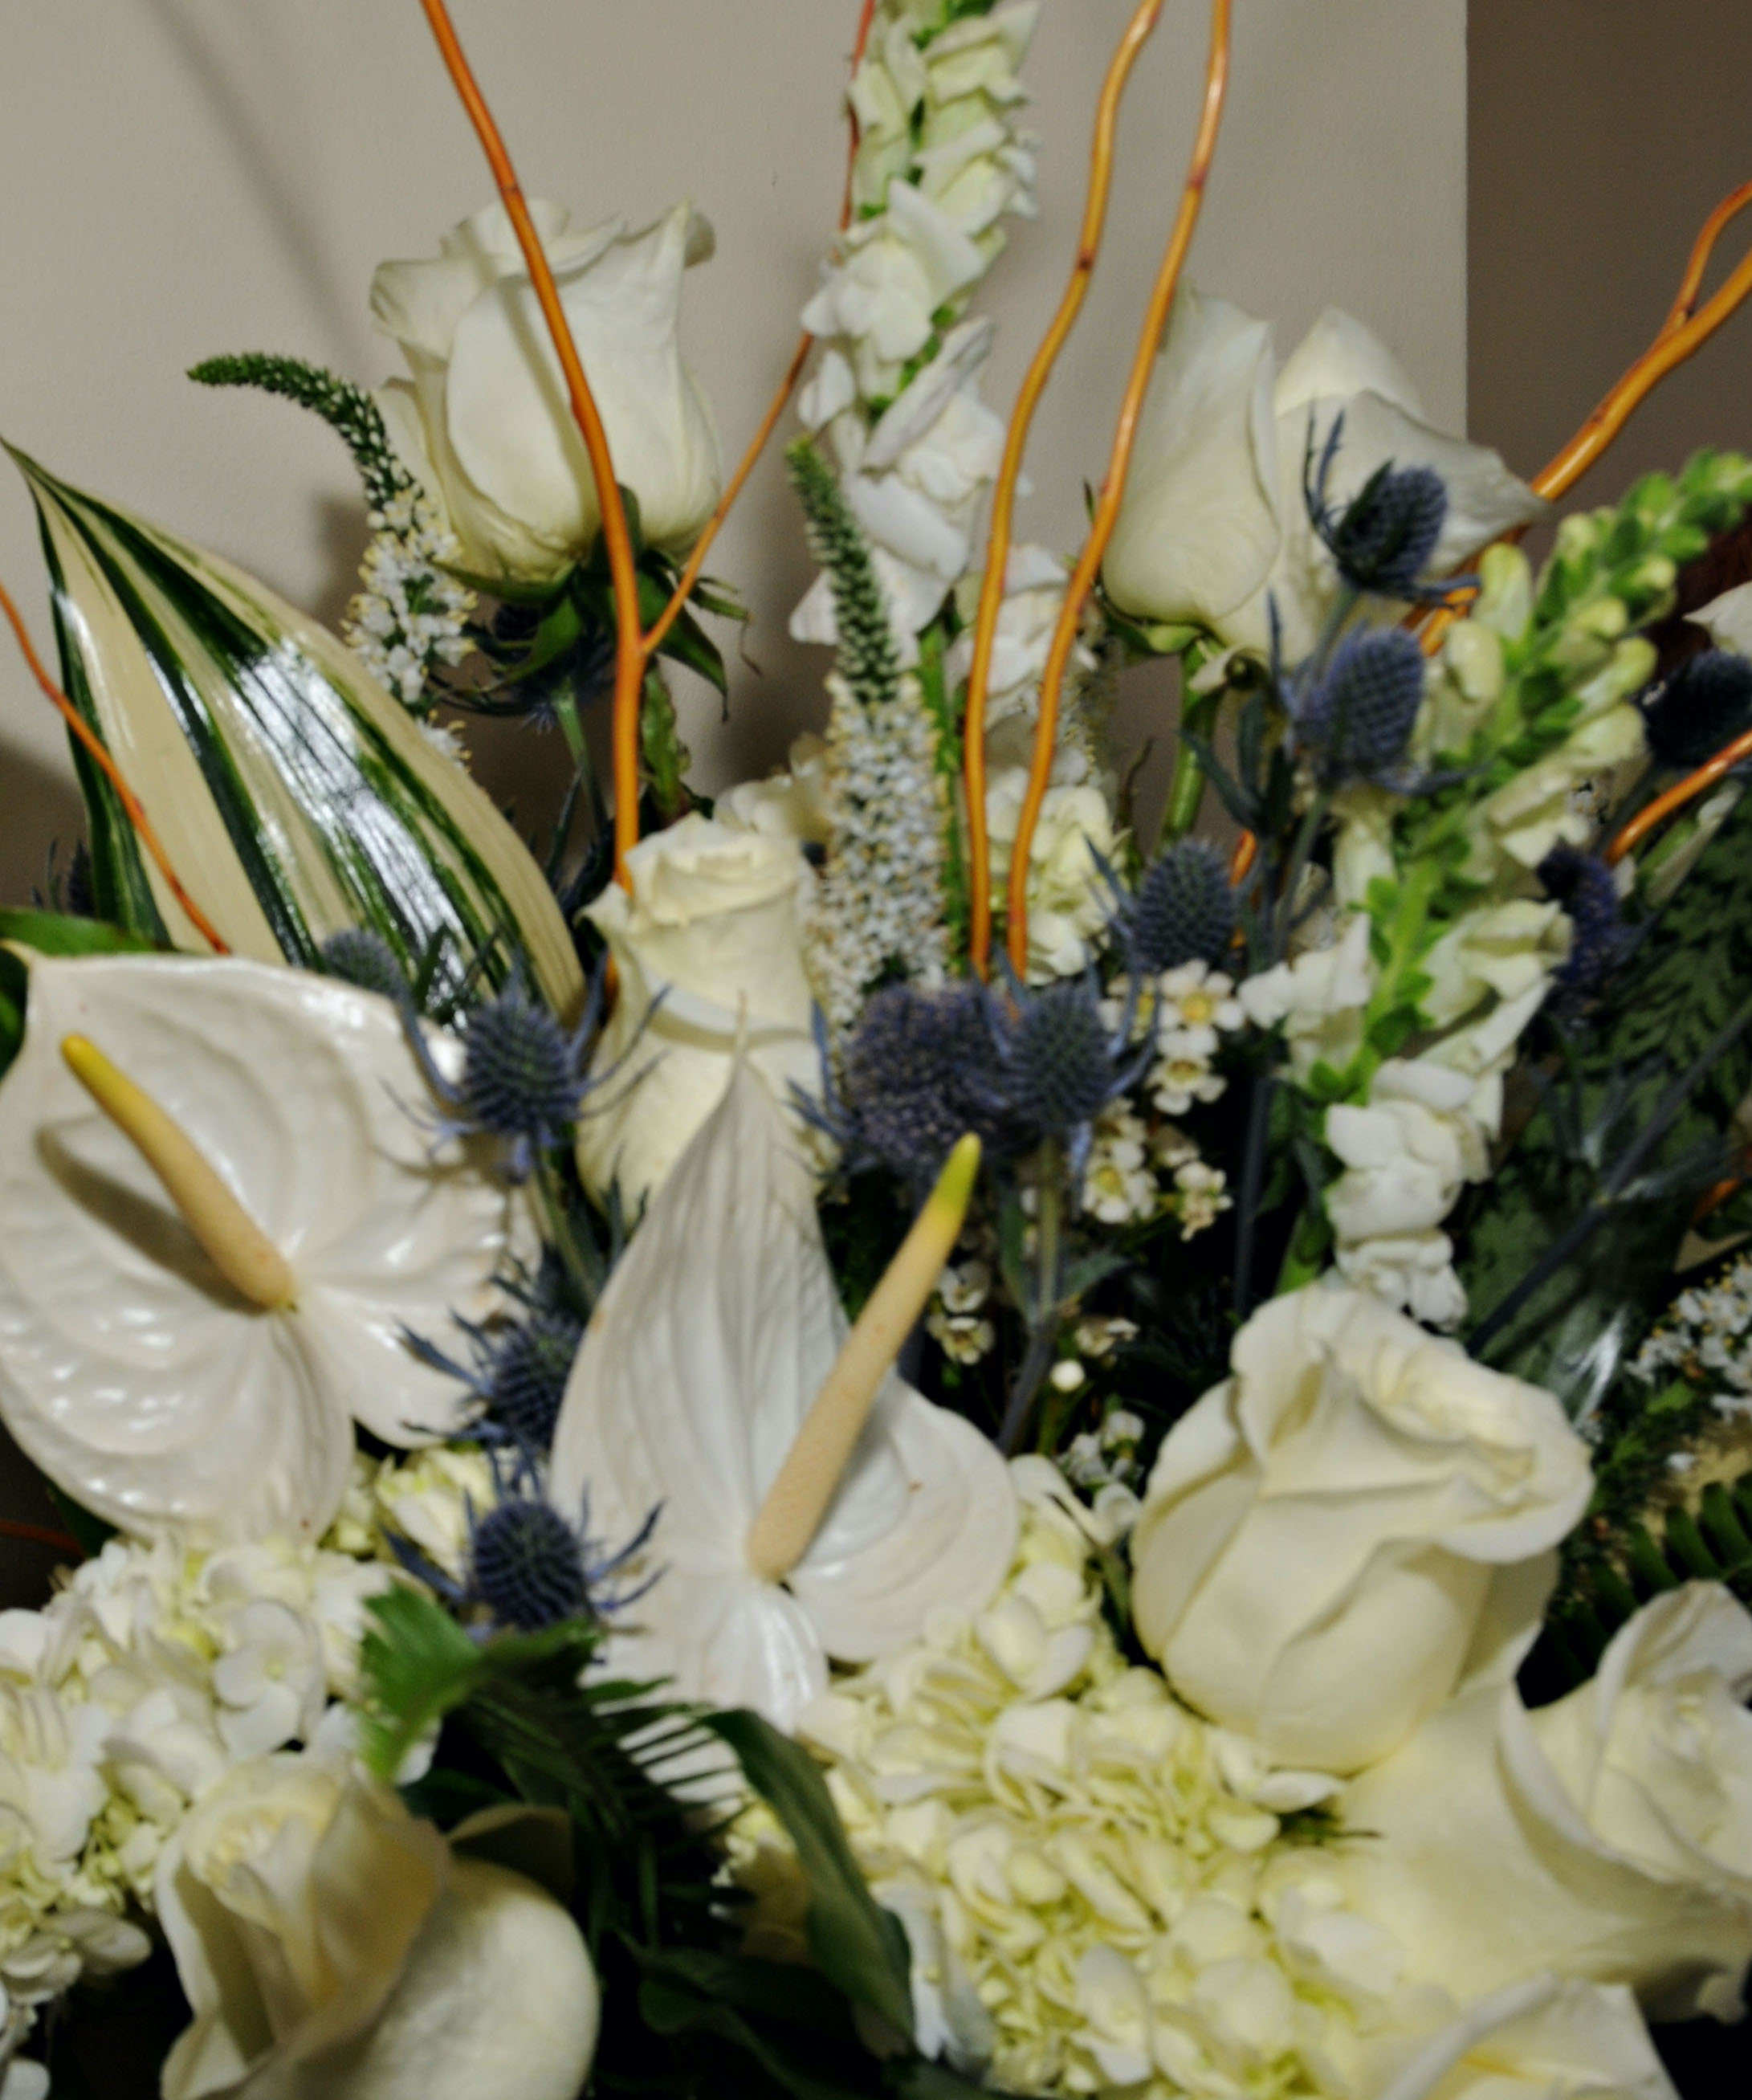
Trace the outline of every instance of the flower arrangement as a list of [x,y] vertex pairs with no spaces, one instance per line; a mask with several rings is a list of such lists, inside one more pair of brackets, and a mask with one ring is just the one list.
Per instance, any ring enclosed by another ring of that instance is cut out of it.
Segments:
[[[270,353],[215,357],[193,377],[285,395],[327,421],[359,466],[373,535],[343,635],[331,636],[240,571],[16,456],[41,515],[62,660],[57,681],[0,602],[73,739],[90,833],[57,893],[0,915],[0,1418],[58,1498],[69,1564],[42,1608],[0,1612],[0,2067],[5,2098],[125,2087],[124,2059],[174,2100],[664,2093],[1436,2100],[1672,2093],[1647,2023],[1738,2017],[1752,1948],[1752,1324],[1741,1105],[1752,1091],[1751,585],[1699,603],[1693,566],[1752,510],[1752,463],[1712,452],[1520,549],[1650,390],[1752,292],[1752,260],[1700,292],[1738,191],[1708,223],[1653,347],[1534,479],[1433,427],[1387,347],[1334,311],[1279,364],[1271,330],[1185,276],[1229,85],[1230,0],[1215,0],[1202,121],[1080,551],[1016,541],[1029,426],[1098,261],[1124,82],[1162,8],[1137,6],[1100,102],[1083,236],[1063,301],[1008,419],[984,401],[980,282],[1032,208],[1025,68],[1036,0],[865,0],[854,64],[845,209],[783,385],[734,473],[677,324],[711,230],[684,205],[642,232],[527,201],[442,2],[421,0],[499,197],[371,290],[408,372],[378,390]],[[824,722],[779,774],[707,800],[691,785],[664,665],[728,682],[713,628],[739,610],[704,564],[752,462],[794,406],[790,470],[818,574],[792,628],[823,651]],[[558,836],[533,850],[472,782],[457,725],[477,713],[541,727],[572,787]],[[1138,806],[1109,704],[1126,667],[1178,661],[1178,759],[1162,812]]]

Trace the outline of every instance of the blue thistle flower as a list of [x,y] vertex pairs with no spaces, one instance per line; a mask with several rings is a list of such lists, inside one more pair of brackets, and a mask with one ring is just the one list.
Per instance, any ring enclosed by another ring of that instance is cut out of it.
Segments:
[[1304,466],[1304,498],[1311,524],[1331,555],[1344,583],[1357,592],[1409,602],[1445,596],[1454,585],[1425,586],[1420,580],[1434,558],[1450,508],[1444,483],[1434,470],[1426,466],[1398,469],[1390,461],[1378,469],[1350,501],[1341,508],[1326,501],[1331,474],[1341,441],[1344,421],[1342,413],[1335,421],[1321,455],[1317,472],[1310,476],[1313,429],[1309,431],[1310,458]]
[[972,1131],[988,1149],[1004,1149],[1008,1134],[991,1088],[991,1039],[978,986],[961,983],[932,991],[903,982],[883,987],[867,1003],[844,1050],[842,1083],[829,1127],[850,1156],[870,1155],[916,1187],[929,1185],[959,1138]]
[[1619,896],[1612,871],[1600,859],[1565,845],[1552,849],[1537,871],[1547,895],[1562,906],[1573,929],[1569,955],[1553,976],[1560,1004],[1573,1011],[1595,998],[1635,944],[1637,934],[1622,921]]
[[527,1455],[547,1453],[573,1363],[582,1340],[585,1323],[563,1305],[536,1306],[527,1320],[487,1327],[459,1318],[456,1323],[469,1338],[471,1362],[466,1366],[411,1330],[404,1330],[404,1339],[421,1362],[461,1382],[482,1404],[489,1419],[475,1432],[485,1440],[492,1434],[506,1438]]
[[395,954],[379,934],[368,929],[347,929],[330,936],[320,948],[321,968],[327,975],[399,1004],[408,999],[410,988],[407,975]]
[[659,1579],[657,1572],[630,1589],[617,1588],[615,1579],[647,1546],[661,1511],[655,1508],[634,1537],[617,1551],[607,1551],[588,1538],[588,1507],[576,1527],[541,1496],[501,1487],[500,1501],[482,1518],[470,1507],[470,1582],[465,1601],[483,1607],[500,1623],[530,1633],[580,1617],[600,1618],[630,1605]]
[[1008,1118],[1033,1143],[1054,1138],[1069,1145],[1074,1178],[1079,1176],[1096,1118],[1105,1107],[1136,1083],[1155,1052],[1154,1027],[1133,1041],[1140,985],[1135,976],[1119,1026],[1113,1029],[1102,1016],[1100,983],[1091,969],[1079,980],[1061,981],[1033,991],[1009,975],[1004,994],[986,990],[982,995],[998,1065],[996,1096]]
[[1313,754],[1314,770],[1323,785],[1332,788],[1358,778],[1393,785],[1423,699],[1426,670],[1424,658],[1415,638],[1399,629],[1353,632],[1341,642],[1322,673],[1317,671],[1292,708],[1297,741]]
[[410,1021],[408,1035],[432,1090],[447,1112],[433,1120],[439,1138],[487,1136],[503,1141],[506,1177],[515,1183],[527,1180],[541,1155],[560,1145],[578,1115],[586,1095],[609,1082],[625,1062],[625,1056],[594,1078],[587,1071],[588,1050],[601,1017],[603,979],[598,973],[578,1027],[569,1034],[519,975],[466,1017],[462,1074],[454,1080],[439,1071],[420,1028]]
[[1183,840],[1166,849],[1144,873],[1132,896],[1123,901],[1115,921],[1133,968],[1144,976],[1154,976],[1198,960],[1216,965],[1228,951],[1236,925],[1236,907],[1224,856],[1214,847],[1202,840]]
[[1706,762],[1717,751],[1752,726],[1752,660],[1732,652],[1712,649],[1690,657],[1641,704],[1651,756],[1664,766],[1688,772]]

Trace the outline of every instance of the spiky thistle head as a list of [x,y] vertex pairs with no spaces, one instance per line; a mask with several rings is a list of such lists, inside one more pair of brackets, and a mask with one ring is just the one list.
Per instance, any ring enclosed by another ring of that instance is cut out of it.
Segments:
[[978,987],[963,983],[932,990],[901,982],[885,986],[868,1000],[845,1046],[841,1091],[852,1146],[864,1149],[902,1179],[922,1187],[934,1178],[955,1142],[971,1131],[988,1150],[1002,1148],[1005,1133],[995,1108],[993,1042]]
[[1573,1009],[1596,998],[1635,942],[1635,932],[1622,920],[1619,892],[1612,870],[1600,859],[1565,845],[1555,848],[1540,864],[1537,873],[1548,896],[1561,905],[1572,928],[1569,955],[1554,975],[1561,1004]]
[[1095,1119],[1107,1105],[1136,1083],[1154,1052],[1154,1028],[1135,1029],[1140,985],[1136,977],[1116,1027],[1104,1012],[1099,982],[1091,970],[1080,979],[1062,981],[1032,990],[1008,975],[1004,990],[982,994],[998,1057],[1004,1107],[1023,1145],[1052,1138],[1068,1144],[1074,1168],[1079,1174]]
[[1120,928],[1134,968],[1151,977],[1196,960],[1216,965],[1226,954],[1235,929],[1237,910],[1224,856],[1214,847],[1202,840],[1182,840],[1167,848],[1145,872],[1120,916]]
[[1649,752],[1663,765],[1685,771],[1694,770],[1752,725],[1752,660],[1733,652],[1713,648],[1689,658],[1642,704]]
[[368,929],[344,929],[323,942],[320,952],[322,968],[326,974],[399,1004],[408,998],[410,988],[407,975],[398,958],[380,935]]
[[565,1312],[540,1312],[510,1330],[496,1345],[491,1360],[489,1406],[494,1417],[523,1449],[538,1453],[549,1450],[569,1376],[583,1337],[583,1323]]
[[470,1582],[472,1594],[501,1623],[529,1633],[586,1613],[590,1600],[585,1543],[580,1532],[544,1499],[515,1493],[507,1495],[471,1526]]
[[1381,780],[1392,774],[1404,757],[1424,694],[1426,664],[1417,640],[1401,629],[1365,629],[1347,636],[1297,703],[1294,711],[1297,740],[1313,754],[1315,770],[1324,785],[1336,786],[1352,779]]
[[1390,459],[1375,470],[1356,495],[1344,505],[1327,502],[1331,471],[1343,441],[1345,417],[1336,417],[1316,465],[1313,455],[1314,426],[1311,421],[1304,472],[1304,495],[1309,522],[1333,558],[1343,582],[1360,593],[1411,602],[1442,594],[1442,587],[1426,587],[1421,580],[1434,559],[1450,508],[1445,483],[1430,466],[1396,467]]
[[450,1096],[456,1112],[449,1127],[458,1133],[486,1134],[507,1141],[512,1179],[526,1180],[540,1154],[558,1145],[575,1118],[587,1086],[583,1057],[588,1027],[569,1035],[546,1006],[514,975],[498,994],[470,1013],[465,1037],[463,1070]]

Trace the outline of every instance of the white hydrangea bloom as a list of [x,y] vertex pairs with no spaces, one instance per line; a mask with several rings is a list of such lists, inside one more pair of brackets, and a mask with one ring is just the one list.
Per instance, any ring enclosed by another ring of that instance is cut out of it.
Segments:
[[[1356,2032],[1379,2021],[1398,1988],[1399,1951],[1388,1937],[1348,1908],[1331,1853],[1300,1840],[1284,1820],[1331,1799],[1339,1783],[1322,1774],[1274,1770],[1251,1743],[1206,1725],[1176,1702],[1157,1672],[1128,1666],[1105,1624],[1090,1551],[1114,1521],[1083,1507],[1046,1460],[1024,1459],[1013,1468],[1025,1513],[1017,1559],[1000,1596],[973,1621],[944,1617],[919,1644],[838,1684],[804,1714],[800,1732],[827,1762],[829,1785],[863,1871],[908,1930],[921,2044],[1008,2089],[1050,2093],[1236,2094],[1324,2089],[1323,2067],[1348,2054]],[[735,1851],[762,1895],[757,1924],[783,1917],[782,1853],[763,1811],[745,1818]]]

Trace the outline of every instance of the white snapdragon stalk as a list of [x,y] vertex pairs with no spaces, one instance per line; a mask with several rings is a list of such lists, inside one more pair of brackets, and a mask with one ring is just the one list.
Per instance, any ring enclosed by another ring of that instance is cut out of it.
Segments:
[[[872,548],[904,666],[916,661],[917,638],[968,567],[977,510],[1000,461],[1004,426],[977,398],[977,377],[991,348],[990,324],[953,321],[1002,247],[1001,218],[1033,213],[1032,152],[1017,121],[1024,96],[1016,76],[1039,10],[1027,0],[947,26],[895,0],[883,0],[850,94],[861,135],[852,175],[855,217],[802,318],[827,347],[798,406],[806,430],[829,435],[845,479],[846,497]],[[832,596],[820,579],[792,615],[797,638],[831,643],[836,638]]]
[[1335,567],[1308,518],[1303,482],[1309,452],[1317,461],[1341,416],[1344,427],[1327,489],[1327,502],[1342,508],[1383,465],[1432,467],[1441,475],[1449,498],[1446,521],[1428,567],[1432,576],[1446,574],[1507,530],[1538,518],[1546,507],[1488,450],[1441,434],[1428,425],[1414,386],[1383,345],[1350,316],[1329,308],[1278,371],[1269,326],[1186,287],[1176,300],[1104,572],[1115,605],[1146,620],[1198,624],[1230,645],[1263,651],[1271,644],[1271,608],[1275,607],[1286,660],[1296,663],[1312,651],[1341,589]]
[[[475,573],[521,581],[548,582],[589,553],[602,525],[594,482],[527,268],[503,205],[492,205],[444,236],[437,258],[383,263],[373,280],[372,308],[379,325],[400,344],[413,377],[385,386],[379,404],[402,460],[437,505]],[[619,480],[637,496],[643,536],[651,544],[681,552],[695,538],[716,505],[722,472],[709,405],[680,356],[677,337],[683,271],[712,254],[711,227],[684,205],[636,236],[619,220],[573,232],[564,208],[537,201],[530,207],[602,416]]]
[[[1087,783],[1048,788],[1030,846],[1027,893],[1029,946],[1026,978],[1034,984],[1082,973],[1110,915],[1111,902],[1101,872],[1099,858],[1111,858],[1118,849],[1114,818],[1101,790]],[[987,820],[993,889],[999,897],[1004,896],[1028,779],[1024,768],[1004,768],[991,778],[987,792]]]

